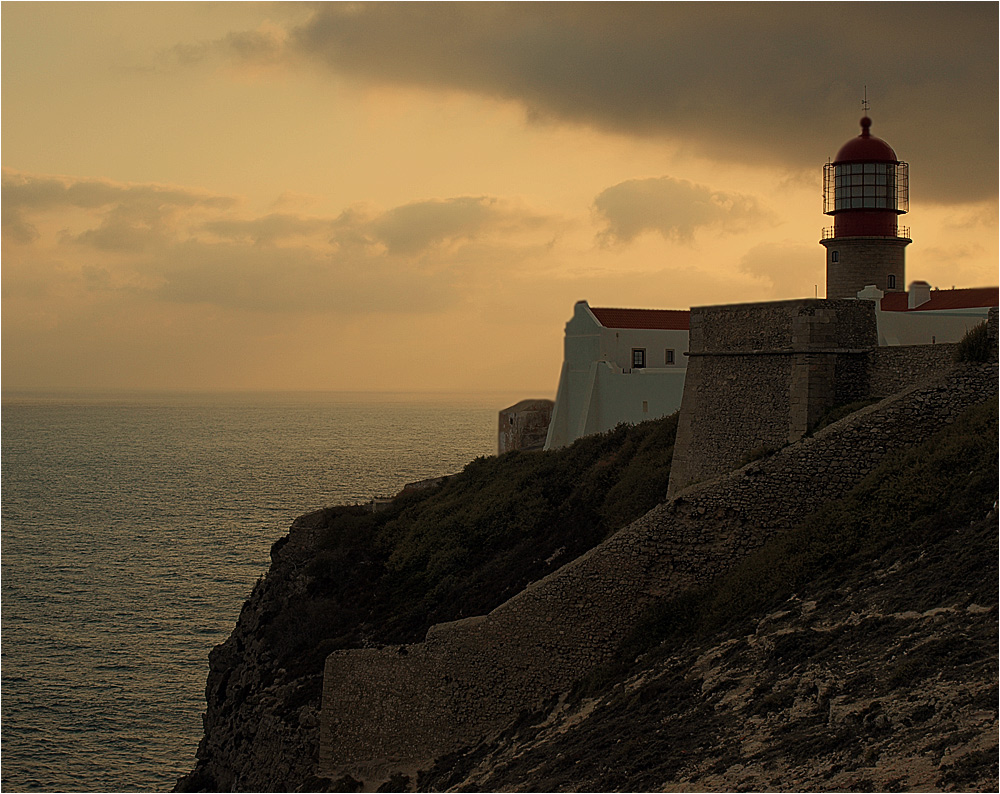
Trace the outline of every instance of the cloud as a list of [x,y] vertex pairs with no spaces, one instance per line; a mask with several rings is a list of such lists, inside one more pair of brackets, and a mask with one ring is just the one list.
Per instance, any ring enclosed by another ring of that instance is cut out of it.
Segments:
[[522,103],[531,118],[573,122],[628,135],[664,136],[682,142],[687,149],[718,161],[762,163],[787,169],[815,169],[854,133],[864,86],[872,103],[873,133],[889,139],[901,157],[911,162],[925,200],[952,203],[995,195],[997,167],[997,16],[991,4],[968,3],[712,4],[649,3],[381,4],[330,3],[318,6],[309,21],[289,31],[284,58],[304,57],[335,71],[375,81],[462,90]]
[[188,42],[176,44],[168,51],[160,55],[160,63],[170,63],[182,66],[197,66],[210,62],[221,60],[230,62],[237,66],[246,67],[263,67],[274,66],[282,62],[286,54],[286,41],[287,35],[284,29],[269,23],[264,23],[255,30],[233,31],[215,40],[192,43]]
[[57,254],[49,263],[68,262],[6,282],[14,292],[40,294],[45,278],[86,294],[119,295],[122,300],[149,298],[168,303],[205,304],[237,310],[312,314],[433,313],[462,302],[466,288],[499,270],[515,270],[522,262],[544,256],[561,222],[513,201],[488,196],[429,199],[383,210],[359,205],[328,217],[284,212],[255,215],[242,212],[238,198],[173,187],[35,175],[5,171],[3,190],[5,233],[9,242],[29,248],[22,261],[31,261],[31,246]]
[[63,241],[75,242],[106,251],[137,251],[168,239],[176,232],[175,225],[179,217],[194,211],[215,212],[233,207],[239,202],[234,198],[198,190],[151,184],[123,184],[106,180],[32,175],[4,168],[2,182],[3,230],[5,239],[18,244],[27,244],[39,238],[38,230],[28,217],[82,209],[98,220],[97,224],[79,233],[63,231]]
[[594,199],[594,207],[607,225],[599,236],[603,243],[629,243],[642,233],[657,232],[669,241],[691,242],[697,228],[709,227],[726,232],[743,231],[754,223],[770,222],[772,216],[754,197],[732,192],[719,191],[684,180],[665,177],[629,180],[607,188]]
[[250,219],[224,219],[208,221],[200,227],[219,237],[236,242],[249,242],[255,245],[270,245],[329,233],[333,224],[330,219],[306,217],[290,213],[272,213],[261,217]]

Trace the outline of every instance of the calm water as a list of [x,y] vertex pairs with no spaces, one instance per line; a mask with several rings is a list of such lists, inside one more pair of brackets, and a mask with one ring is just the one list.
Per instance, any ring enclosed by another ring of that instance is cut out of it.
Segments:
[[201,729],[208,652],[228,635],[254,582],[267,569],[269,548],[297,516],[318,508],[396,493],[406,482],[457,471],[476,456],[495,453],[497,411],[524,395],[285,395],[241,396],[3,397],[2,420],[2,786],[3,790],[167,790],[192,767]]

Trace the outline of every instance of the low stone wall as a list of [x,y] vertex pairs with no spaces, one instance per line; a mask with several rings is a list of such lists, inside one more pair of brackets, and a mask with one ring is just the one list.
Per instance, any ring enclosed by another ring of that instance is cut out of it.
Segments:
[[879,347],[872,352],[869,378],[868,397],[883,397],[932,377],[939,375],[954,366],[958,344],[944,344]]
[[533,585],[486,616],[433,627],[422,644],[333,653],[325,668],[319,773],[335,778],[347,773],[374,786],[398,769],[412,773],[438,757],[502,729],[521,713],[564,691],[609,655],[650,599],[674,594],[715,577],[778,532],[796,525],[825,501],[842,495],[873,469],[887,452],[919,443],[973,404],[997,398],[997,364],[961,366],[941,377],[886,398],[765,459],[691,488],[612,536],[606,542]]

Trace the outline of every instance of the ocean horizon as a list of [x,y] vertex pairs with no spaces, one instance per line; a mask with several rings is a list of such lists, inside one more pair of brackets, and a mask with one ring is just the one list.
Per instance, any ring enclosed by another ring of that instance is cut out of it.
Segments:
[[9,390],[2,393],[2,631],[3,787],[7,790],[57,791],[168,790],[193,767],[200,737],[209,651],[228,636],[255,581],[267,571],[270,547],[298,516],[337,504],[355,504],[398,493],[406,483],[457,472],[476,457],[496,454],[497,411],[528,395],[509,392],[332,392]]

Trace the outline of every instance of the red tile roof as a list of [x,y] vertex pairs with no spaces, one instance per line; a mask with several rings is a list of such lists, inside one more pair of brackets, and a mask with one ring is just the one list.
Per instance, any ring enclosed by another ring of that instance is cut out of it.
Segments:
[[605,328],[632,329],[689,330],[690,310],[669,310],[602,308],[590,307],[590,311]]
[[888,293],[882,298],[880,306],[882,311],[928,311],[991,307],[1000,306],[1000,288],[994,287],[945,290],[930,290],[930,300],[912,309],[908,309],[908,294],[903,292]]

